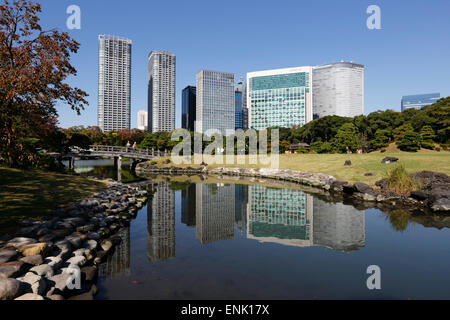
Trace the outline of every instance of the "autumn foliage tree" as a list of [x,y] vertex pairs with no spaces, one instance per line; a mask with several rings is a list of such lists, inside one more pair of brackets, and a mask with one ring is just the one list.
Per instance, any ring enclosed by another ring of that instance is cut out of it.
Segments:
[[77,88],[73,88],[65,82],[68,76],[76,75],[76,70],[70,63],[70,55],[77,52],[79,45],[76,41],[69,37],[68,33],[55,30],[44,31],[39,24],[39,14],[41,10],[41,6],[33,1],[19,0],[12,2],[3,0],[0,7],[0,156],[10,167],[19,167],[27,165],[37,157],[36,149],[51,131],[57,130],[57,112],[55,106],[57,101],[61,101],[69,106],[79,114],[87,104],[85,92]]

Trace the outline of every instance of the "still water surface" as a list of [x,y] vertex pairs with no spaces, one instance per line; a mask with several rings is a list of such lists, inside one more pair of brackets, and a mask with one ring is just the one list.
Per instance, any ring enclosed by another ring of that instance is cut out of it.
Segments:
[[[127,230],[121,233],[123,241],[114,254],[100,269],[98,299],[433,299],[450,299],[450,229],[441,225],[450,225],[450,221],[444,217],[436,217],[440,229],[403,213],[399,216],[384,213],[376,209],[359,210],[350,205],[326,202],[299,190],[270,188],[258,185],[212,184],[204,183],[188,184],[178,191],[168,182],[161,181],[152,186],[153,195],[147,206],[143,208]],[[380,265],[382,290],[372,291],[367,289],[367,267],[371,265]]]

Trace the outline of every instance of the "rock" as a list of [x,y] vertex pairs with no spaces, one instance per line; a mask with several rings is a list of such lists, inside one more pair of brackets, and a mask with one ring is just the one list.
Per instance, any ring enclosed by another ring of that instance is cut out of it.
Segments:
[[76,256],[71,258],[66,261],[66,265],[77,265],[75,266],[81,267],[85,265],[87,261],[86,257],[82,256]]
[[331,189],[335,190],[336,191],[343,191],[343,186],[348,184],[348,182],[340,181],[336,181],[338,180],[331,182]]
[[55,301],[61,301],[65,300],[63,296],[61,295],[55,294],[53,294],[46,297],[49,299]]
[[43,262],[43,257],[40,255],[37,255],[33,256],[27,256],[20,259],[20,261],[25,262],[23,263],[31,265],[36,266],[41,265]]
[[23,283],[28,287],[26,291],[30,291],[35,294],[41,295],[45,295],[47,290],[47,284],[46,280],[42,277],[31,272],[28,272],[23,278],[19,279]]
[[38,238],[39,242],[48,242],[52,241],[58,237],[53,233],[49,233],[45,235],[44,235]]
[[347,184],[342,186],[343,188],[343,192],[347,194],[351,194],[350,195],[354,193],[355,191],[356,193],[356,189],[354,185],[350,184]]
[[410,197],[414,199],[419,201],[423,201],[428,199],[428,194],[424,192],[420,191],[413,191],[412,193],[411,191]]
[[86,301],[93,300],[94,298],[93,294],[91,292],[87,292],[82,294],[70,297],[68,300],[82,300]]
[[21,293],[21,282],[15,279],[0,279],[0,300],[10,300],[14,299],[20,295]]
[[98,245],[97,241],[93,240],[86,240],[83,245],[83,247],[88,249],[91,250],[91,251],[96,249]]
[[373,189],[368,185],[364,183],[358,182],[354,184],[354,189],[355,187],[356,192],[365,193],[373,193]]
[[22,273],[24,265],[25,264],[21,261],[11,261],[13,262],[8,262],[0,265],[0,277],[1,279],[14,278],[18,276]]
[[74,248],[77,249],[81,246],[82,242],[82,239],[76,235],[66,236],[66,240],[69,241]]
[[102,241],[101,246],[102,249],[106,252],[108,252],[113,247],[113,243],[112,241],[107,239],[107,240]]
[[82,248],[80,249],[75,250],[72,254],[73,257],[80,256],[86,256],[87,251],[89,251],[88,249]]
[[91,282],[96,282],[98,275],[98,269],[95,267],[85,267],[81,269],[82,275],[82,281]]
[[83,226],[86,222],[83,218],[77,217],[73,218],[66,218],[64,221],[70,224],[74,227],[78,227]]
[[383,159],[381,163],[386,164],[395,163],[399,161],[399,159],[394,157],[387,157]]
[[61,273],[52,277],[48,278],[48,284],[53,288],[49,290],[48,295],[52,295],[56,294],[61,295],[65,297],[67,293],[71,291],[67,286],[68,286],[70,280],[70,276],[67,272],[63,272]]
[[44,300],[44,298],[40,295],[32,293],[28,293],[26,294],[21,296],[15,299],[16,300],[32,301],[33,300]]
[[53,268],[55,270],[61,268],[64,262],[62,258],[59,256],[55,256],[57,257],[47,257],[44,262],[46,264]]
[[8,242],[7,246],[9,247],[10,246],[17,248],[16,249],[23,246],[31,244],[35,244],[37,241],[34,239],[30,238],[18,237],[19,238],[15,238],[9,241]]
[[40,276],[42,276],[48,278],[52,277],[54,275],[54,271],[52,267],[50,265],[44,264],[43,265],[37,266],[30,269],[30,272],[32,272]]
[[19,251],[25,256],[31,256],[40,255],[45,257],[48,254],[49,248],[46,243],[37,243],[35,244],[30,244],[19,247]]
[[352,162],[349,160],[345,161],[344,167],[345,166],[352,166]]
[[72,230],[70,229],[62,229],[58,230],[53,230],[52,233],[56,239],[65,238],[63,237],[69,236],[72,232]]
[[108,253],[104,251],[101,251],[97,252],[97,255],[95,259],[94,258],[94,263],[99,264],[105,261],[106,257],[107,257]]
[[450,211],[450,199],[446,198],[442,198],[437,200],[432,203],[431,208],[434,211],[441,211],[445,212],[446,211]]
[[10,261],[16,259],[17,255],[17,251],[14,248],[10,247],[9,248],[5,248],[0,250],[0,264],[2,264]]
[[365,177],[369,177],[373,176],[373,173],[365,173],[364,175]]

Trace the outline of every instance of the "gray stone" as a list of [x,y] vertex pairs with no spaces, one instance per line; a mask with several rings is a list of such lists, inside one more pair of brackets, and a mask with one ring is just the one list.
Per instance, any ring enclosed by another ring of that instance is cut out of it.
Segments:
[[37,242],[35,239],[30,238],[18,237],[19,238],[15,238],[9,241],[8,242],[7,246],[11,246],[17,248],[19,248],[26,245],[38,243]]
[[21,296],[13,300],[31,301],[34,300],[44,300],[44,298],[40,295],[32,293],[28,293],[26,294]]
[[44,262],[46,264],[50,266],[55,270],[61,268],[64,262],[63,259],[59,256],[55,256],[57,257],[47,257]]
[[14,278],[20,275],[23,269],[24,263],[21,261],[11,261],[13,262],[8,262],[0,265],[0,278],[5,279],[10,278]]
[[17,255],[17,251],[15,249],[10,247],[11,248],[5,248],[0,250],[0,264],[2,264],[10,261],[16,259]]
[[61,295],[55,294],[53,294],[46,297],[49,299],[55,301],[60,301],[65,300],[63,296]]
[[113,242],[109,240],[104,240],[103,242],[102,240],[101,246],[104,251],[107,252],[113,247]]
[[82,239],[81,238],[77,236],[71,235],[66,237],[66,240],[70,242],[72,246],[76,249],[80,247],[82,243]]
[[33,256],[29,256],[21,258],[20,261],[25,262],[23,263],[31,265],[36,266],[41,265],[43,262],[43,257],[40,255],[37,255]]
[[75,266],[81,267],[85,265],[87,261],[86,257],[82,256],[76,256],[71,258],[66,261],[66,265],[77,265]]
[[20,295],[21,293],[21,282],[15,279],[0,279],[0,300],[10,300],[14,299]]
[[88,282],[95,282],[97,279],[98,274],[98,270],[96,267],[90,266],[92,267],[85,267],[81,269],[82,275],[82,280]]
[[54,271],[52,267],[51,266],[47,264],[42,264],[44,265],[37,266],[30,269],[30,272],[32,272],[40,276],[42,276],[48,278],[52,277],[54,275]]
[[450,211],[450,199],[446,198],[442,198],[433,202],[431,208],[434,211],[440,211],[444,212],[446,211]]
[[19,279],[18,280],[22,281],[28,288],[27,292],[28,291],[30,291],[35,294],[41,295],[45,295],[47,290],[47,284],[46,280],[42,277],[31,272],[28,272],[23,278]]
[[94,250],[96,249],[98,245],[97,241],[93,240],[86,240],[83,245],[83,247],[88,249],[90,250]]
[[355,187],[356,192],[365,193],[369,193],[369,194],[373,193],[373,189],[368,185],[364,183],[358,182],[354,184],[354,189]]
[[387,157],[383,159],[381,163],[386,164],[394,163],[398,162],[399,159],[394,157]]

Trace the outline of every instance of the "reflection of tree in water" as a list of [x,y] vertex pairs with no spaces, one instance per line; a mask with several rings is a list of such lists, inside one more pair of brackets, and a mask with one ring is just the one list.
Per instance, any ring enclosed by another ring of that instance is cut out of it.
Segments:
[[113,254],[108,257],[107,261],[99,266],[99,276],[103,277],[126,276],[130,274],[130,229],[129,227],[116,234],[123,240],[120,244],[115,247]]
[[400,210],[394,210],[387,214],[387,217],[391,224],[394,230],[399,231],[405,231],[407,228],[411,218],[411,214],[407,210],[403,210],[399,209]]
[[[117,172],[116,168],[112,165],[102,165],[100,166],[94,166],[92,170],[84,172],[79,172],[85,176],[95,176],[117,180]],[[132,172],[129,164],[127,164],[122,166],[121,175],[123,183],[139,181],[144,180],[138,177]],[[81,168],[83,167],[78,167]]]

